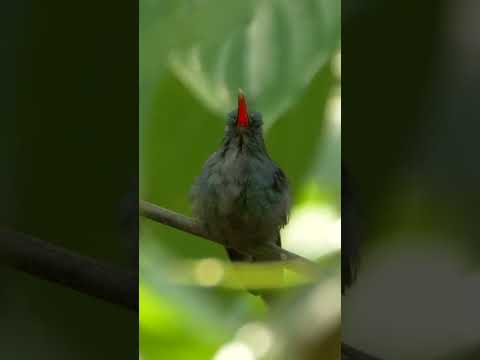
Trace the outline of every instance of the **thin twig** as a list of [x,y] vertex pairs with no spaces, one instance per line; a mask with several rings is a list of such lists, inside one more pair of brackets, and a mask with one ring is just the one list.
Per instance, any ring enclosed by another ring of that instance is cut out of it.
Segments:
[[[191,234],[214,242],[223,246],[223,242],[209,235],[202,223],[197,220],[158,206],[145,201],[140,201],[140,211],[141,215],[147,218],[163,224]],[[279,258],[285,261],[285,265],[292,270],[311,275],[317,273],[317,265],[312,261],[284,249],[274,244],[263,244],[255,248],[244,249],[239,248],[234,250],[236,250],[247,255],[271,255],[266,258]],[[272,257],[272,254],[277,256]]]
[[136,273],[123,271],[112,266],[101,263],[91,258],[77,254],[26,235],[10,231],[0,230],[0,259],[4,264],[42,279],[54,282],[91,296],[138,311],[138,277]]
[[145,201],[140,201],[140,213],[145,217],[160,223],[177,229],[215,242],[219,244],[224,245],[219,241],[208,237],[207,233],[201,223],[191,218]]

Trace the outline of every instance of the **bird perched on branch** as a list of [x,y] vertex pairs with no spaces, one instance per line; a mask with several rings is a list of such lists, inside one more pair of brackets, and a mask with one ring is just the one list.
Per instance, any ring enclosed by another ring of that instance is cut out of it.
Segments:
[[209,234],[223,242],[232,261],[248,261],[252,262],[281,260],[278,254],[267,254],[259,256],[246,255],[238,249],[245,249],[247,254],[249,248],[268,243],[274,243],[280,246],[280,229],[287,223],[290,206],[290,197],[287,179],[284,173],[271,159],[265,146],[262,129],[262,117],[260,113],[248,111],[246,99],[243,92],[239,90],[237,109],[228,115],[223,141],[219,149],[206,161],[201,174],[196,180],[191,191],[191,197],[194,215],[204,223]]

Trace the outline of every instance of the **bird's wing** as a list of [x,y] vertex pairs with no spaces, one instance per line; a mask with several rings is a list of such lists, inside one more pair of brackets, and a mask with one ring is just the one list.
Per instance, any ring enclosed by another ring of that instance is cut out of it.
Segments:
[[281,206],[283,214],[282,219],[281,225],[282,227],[288,223],[288,219],[290,210],[290,202],[291,202],[289,190],[288,182],[287,178],[284,173],[281,169],[277,167],[274,173],[273,178],[273,185],[272,187],[274,191],[280,195],[280,202],[279,206]]

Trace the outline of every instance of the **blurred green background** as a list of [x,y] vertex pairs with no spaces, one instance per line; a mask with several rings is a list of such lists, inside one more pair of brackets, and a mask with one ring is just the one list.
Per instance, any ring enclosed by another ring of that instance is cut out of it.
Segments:
[[140,198],[189,216],[188,191],[207,157],[216,150],[222,139],[226,113],[234,109],[237,88],[244,89],[251,108],[263,113],[267,146],[272,157],[286,172],[292,189],[294,204],[290,223],[281,234],[284,247],[318,262],[326,275],[316,281],[298,288],[285,290],[277,305],[268,311],[260,299],[231,286],[224,281],[226,258],[224,249],[214,244],[147,220],[140,221],[140,359],[261,359],[296,358],[329,359],[338,357],[340,316],[340,94],[340,0],[275,0],[253,1],[187,0],[175,1],[145,0],[140,2],[140,140]]

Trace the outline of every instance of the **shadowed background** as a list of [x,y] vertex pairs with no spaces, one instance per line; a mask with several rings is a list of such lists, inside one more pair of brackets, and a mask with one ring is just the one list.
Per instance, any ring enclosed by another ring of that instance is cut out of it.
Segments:
[[[138,62],[137,47],[138,21],[136,4],[116,5],[114,17],[110,7],[98,3],[64,4],[48,1],[38,2],[19,1],[2,3],[0,13],[2,54],[0,62],[2,96],[1,101],[0,159],[2,171],[0,177],[0,227],[22,232],[72,251],[123,267],[130,267],[123,237],[125,230],[121,225],[122,201],[130,189],[131,178],[137,174],[138,154]],[[131,359],[138,357],[138,317],[135,313],[31,276],[1,267],[0,273],[0,358],[5,359]]]
[[342,300],[342,334],[345,342],[385,359],[474,359],[479,357],[480,331],[479,326],[478,217],[479,183],[478,150],[479,117],[478,96],[480,84],[478,19],[480,8],[477,1],[406,1],[394,4],[375,0],[359,2],[345,0],[342,5],[343,96],[342,161],[349,170],[367,233],[363,240],[362,263],[357,282]]

